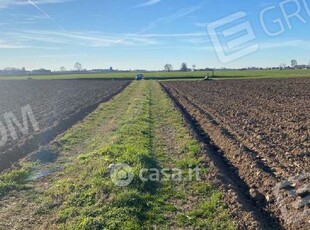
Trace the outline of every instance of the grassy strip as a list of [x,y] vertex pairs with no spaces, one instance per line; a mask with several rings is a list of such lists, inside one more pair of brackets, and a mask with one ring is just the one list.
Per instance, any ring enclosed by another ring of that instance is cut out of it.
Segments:
[[[181,117],[156,82],[141,81],[132,83],[124,92],[111,101],[104,104],[83,122],[73,128],[58,140],[54,147],[61,156],[57,162],[66,161],[64,170],[54,175],[46,181],[50,184],[42,192],[36,193],[33,200],[29,202],[38,204],[29,207],[38,207],[34,211],[38,218],[44,216],[43,228],[74,229],[148,229],[157,228],[161,229],[180,228],[215,229],[232,229],[233,225],[225,208],[220,201],[221,195],[204,180],[200,181],[141,181],[138,176],[141,169],[161,169],[165,167],[178,167],[184,171],[184,176],[188,176],[187,169],[203,165],[203,160],[199,154],[199,144],[189,135],[189,131],[185,128]],[[134,180],[127,187],[117,187],[110,178],[110,164],[125,163],[131,167],[134,174]],[[155,175],[148,171],[144,177],[151,177]],[[173,133],[172,138],[166,138],[168,133]]]
[[0,175],[0,198],[4,196],[9,192],[12,190],[22,190],[27,188],[26,183],[27,185],[27,179],[29,176],[33,165],[29,164],[25,164],[24,166],[17,169],[12,170]]
[[[138,179],[138,172],[143,168],[156,167],[156,161],[152,155],[150,146],[151,132],[150,128],[149,103],[149,89],[146,83],[142,81],[141,85],[136,84],[141,94],[129,99],[135,103],[130,104],[128,108],[120,119],[117,129],[110,135],[108,144],[102,147],[94,146],[76,157],[74,164],[66,168],[64,173],[66,177],[60,180],[49,189],[46,194],[48,198],[47,201],[58,201],[57,213],[55,221],[60,228],[67,229],[101,229],[104,227],[115,228],[137,229],[144,225],[149,219],[150,211],[156,203],[159,209],[163,206],[155,201],[157,197],[151,194],[156,193],[157,184],[148,182],[144,182]],[[108,165],[119,162],[125,163],[131,166],[136,178],[128,187],[124,188],[115,186],[111,180]],[[53,205],[46,203],[47,208]]]
[[[174,204],[175,211],[165,214],[169,219],[167,228],[174,228],[215,229],[235,229],[234,224],[230,219],[228,212],[221,200],[221,194],[211,186],[205,177],[208,171],[204,163],[204,156],[201,155],[199,143],[191,136],[188,129],[184,126],[184,122],[179,112],[174,108],[172,103],[162,91],[158,83],[153,83],[153,95],[152,97],[154,101],[152,109],[155,127],[154,144],[156,155],[159,162],[161,162],[161,167],[168,168],[179,168],[182,172],[182,180],[171,180],[163,183],[164,190],[163,195],[167,198],[166,202]],[[191,175],[195,167],[200,169],[198,177]]]

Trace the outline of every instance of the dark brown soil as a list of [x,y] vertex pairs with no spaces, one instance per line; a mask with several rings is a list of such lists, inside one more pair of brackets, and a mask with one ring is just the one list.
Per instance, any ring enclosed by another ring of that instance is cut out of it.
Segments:
[[[28,81],[1,81],[0,88],[0,122],[4,125],[8,135],[8,141],[2,146],[0,146],[0,172],[8,168],[20,159],[38,148],[39,146],[47,144],[57,136],[65,131],[77,122],[85,117],[96,108],[99,104],[108,100],[123,90],[131,81],[76,80],[69,81],[63,80],[30,80]],[[23,135],[16,126],[15,128],[19,138],[16,140],[12,139],[5,120],[2,115],[8,112],[12,112],[17,118],[22,125],[21,108],[29,104],[39,125],[39,131],[35,132],[32,127],[31,122],[28,121],[29,129],[29,135]]]
[[[309,207],[310,199],[309,177],[310,167],[309,135],[310,121],[310,79],[282,79],[276,80],[201,82],[168,82],[162,84],[168,93],[176,102],[179,108],[183,108],[183,114],[187,114],[200,139],[206,144],[207,153],[215,166],[220,183],[225,187],[225,192],[235,193],[236,197],[232,194],[226,197],[226,201],[232,209],[233,213],[240,224],[239,228],[269,228],[274,229],[278,228],[293,229],[310,229],[310,219]],[[248,213],[251,218],[245,217],[244,212]]]

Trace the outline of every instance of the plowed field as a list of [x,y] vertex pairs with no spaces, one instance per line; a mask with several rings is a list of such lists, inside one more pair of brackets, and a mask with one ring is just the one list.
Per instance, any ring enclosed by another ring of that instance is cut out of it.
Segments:
[[[77,121],[83,118],[90,112],[95,109],[98,104],[108,100],[119,92],[130,83],[127,81],[114,81],[92,80],[75,80],[69,81],[63,80],[52,80],[48,81],[32,80],[27,81],[1,81],[0,86],[0,121],[4,128],[7,139],[0,147],[0,171],[9,167],[14,162],[29,153],[33,151],[40,145],[46,144],[57,135],[63,132]],[[29,130],[25,136],[17,127],[14,127],[17,133],[18,138],[14,140],[10,134],[8,125],[3,116],[7,113],[12,113],[23,126],[27,122]],[[35,132],[30,121],[23,120],[21,114],[21,108],[29,105],[39,126],[39,131]]]
[[164,87],[180,108],[191,117],[194,126],[199,126],[204,134],[210,139],[210,143],[218,149],[219,159],[225,163],[221,171],[233,175],[234,183],[228,183],[227,188],[232,187],[240,197],[247,198],[251,203],[250,213],[257,209],[258,216],[252,217],[257,220],[261,214],[266,221],[266,216],[272,218],[276,226],[287,229],[309,229],[310,225],[310,138],[310,79],[274,79],[272,80],[258,80],[210,82],[169,82],[163,83]]

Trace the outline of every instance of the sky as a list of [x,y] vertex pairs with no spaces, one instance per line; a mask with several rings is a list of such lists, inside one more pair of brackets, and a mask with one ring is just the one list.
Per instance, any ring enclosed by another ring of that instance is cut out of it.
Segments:
[[299,64],[308,64],[310,60],[310,34],[309,30],[310,16],[310,0],[271,0],[267,1],[257,0],[238,0],[234,1],[220,0],[215,1],[205,0],[69,0],[0,0],[0,69],[7,67],[13,67],[31,69],[45,68],[55,70],[59,70],[62,66],[69,70],[74,69],[74,62],[80,62],[85,69],[104,69],[112,67],[116,69],[136,69],[159,70],[163,69],[165,64],[170,63],[177,70],[184,61],[189,66],[196,65],[196,68],[239,68],[252,66],[263,67],[278,66],[283,63],[290,65],[291,59],[296,59]]

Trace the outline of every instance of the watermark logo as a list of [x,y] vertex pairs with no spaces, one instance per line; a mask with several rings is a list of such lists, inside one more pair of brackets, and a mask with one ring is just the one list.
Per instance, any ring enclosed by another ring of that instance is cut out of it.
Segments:
[[309,7],[307,0],[285,0],[276,5],[271,5],[263,9],[260,13],[260,23],[262,27],[265,34],[271,37],[277,36],[283,34],[286,30],[287,27],[290,31],[293,27],[292,21],[299,22],[306,24],[307,20],[310,16],[310,12]]
[[[264,45],[258,43],[256,32],[253,28],[251,19],[247,19],[248,14],[244,11],[240,11],[212,22],[207,26],[207,30],[214,48],[218,57],[219,61],[225,64],[229,63],[258,51]],[[309,0],[283,0],[275,5],[269,5],[265,7],[256,15],[259,20],[260,25],[264,34],[270,37],[275,37],[280,35],[293,28],[293,23],[297,24],[298,23],[306,24],[309,20],[310,16]]]
[[259,49],[259,45],[256,41],[256,37],[254,31],[250,22],[246,20],[247,13],[243,12],[237,12],[237,13],[230,15],[219,20],[213,22],[208,25],[207,29],[216,52],[219,59],[222,63],[228,63],[245,56],[255,52]]
[[[143,168],[139,170],[137,177],[140,181],[145,182],[149,181],[153,182],[166,181],[178,182],[185,181],[201,181],[201,174],[200,176],[201,171],[199,167],[191,168],[185,171],[177,168],[164,168],[160,169],[156,168]],[[117,165],[112,164],[109,166],[110,172],[110,176],[112,181],[116,186],[123,187],[130,185],[134,178],[135,177],[133,168],[127,164],[123,163],[115,164]]]
[[128,164],[122,163],[120,163],[115,165],[111,164],[109,168],[111,169],[110,176],[112,181],[116,186],[123,187],[127,186],[132,182],[134,178],[134,174],[132,169]]
[[39,131],[39,125],[35,117],[30,105],[27,105],[23,107],[22,106],[21,111],[22,123],[18,120],[13,112],[8,112],[3,115],[3,116],[5,123],[4,123],[0,121],[0,147],[5,145],[8,140],[9,134],[13,140],[17,140],[18,139],[18,135],[16,129],[17,127],[20,132],[24,136],[29,134],[29,127],[30,127],[28,123],[30,121],[34,131]]
[[275,202],[280,208],[282,214],[288,223],[293,223],[301,221],[306,220],[310,221],[310,210],[305,208],[310,206],[310,173],[306,173],[300,175],[288,178],[288,179],[277,184],[274,189]]

